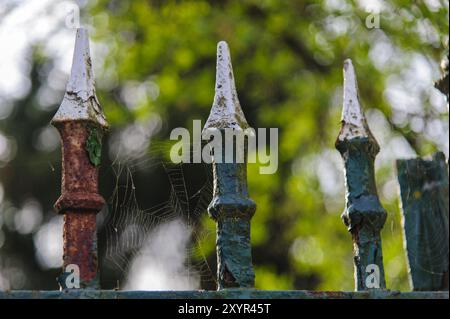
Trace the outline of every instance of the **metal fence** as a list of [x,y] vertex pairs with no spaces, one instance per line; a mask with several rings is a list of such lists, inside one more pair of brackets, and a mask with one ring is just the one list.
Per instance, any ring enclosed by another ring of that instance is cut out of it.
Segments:
[[[52,121],[62,137],[62,178],[61,195],[55,205],[56,212],[64,215],[63,235],[64,239],[63,272],[59,278],[60,291],[12,291],[0,292],[0,298],[300,298],[313,299],[336,298],[448,298],[449,239],[448,210],[448,166],[443,153],[437,153],[430,159],[397,160],[398,177],[401,193],[405,246],[413,292],[390,291],[386,286],[380,233],[386,220],[387,213],[380,203],[375,183],[374,162],[380,148],[369,128],[359,101],[356,74],[351,60],[344,61],[344,96],[341,127],[335,144],[344,161],[346,188],[346,207],[341,217],[351,236],[353,244],[355,292],[287,291],[263,291],[254,289],[255,276],[252,263],[250,238],[251,220],[257,205],[250,199],[247,187],[246,163],[221,161],[216,153],[212,161],[214,183],[213,198],[208,208],[209,215],[216,222],[217,230],[216,246],[218,291],[126,291],[100,290],[99,283],[97,245],[96,215],[106,203],[98,191],[98,177],[101,154],[102,136],[107,132],[108,124],[96,96],[88,36],[86,29],[78,29],[70,78],[63,101]],[[229,128],[239,131],[249,128],[237,97],[228,44],[220,42],[217,48],[216,92],[210,116],[205,124],[204,131],[211,129],[222,131]],[[79,281],[73,286],[75,276],[79,276]]]

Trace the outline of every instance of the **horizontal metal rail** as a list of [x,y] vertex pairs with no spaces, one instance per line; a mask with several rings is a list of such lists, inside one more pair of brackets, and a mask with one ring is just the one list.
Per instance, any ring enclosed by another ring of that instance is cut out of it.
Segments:
[[422,299],[449,299],[449,291],[421,291],[403,292],[391,290],[378,289],[374,289],[363,291],[319,291],[297,290],[279,290],[275,291],[271,290],[243,289],[224,289],[217,291],[207,291],[203,290],[193,291],[125,291],[105,290],[83,289],[69,289],[61,291],[29,291],[25,290],[7,291],[0,292],[0,299],[319,299]]

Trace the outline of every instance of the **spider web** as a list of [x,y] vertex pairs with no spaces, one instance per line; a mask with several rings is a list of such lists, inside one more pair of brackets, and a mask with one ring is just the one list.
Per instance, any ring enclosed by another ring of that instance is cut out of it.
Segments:
[[[153,233],[168,223],[181,220],[186,227],[188,241],[182,244],[185,258],[177,274],[167,274],[186,277],[188,281],[199,281],[198,285],[213,287],[216,283],[215,269],[209,263],[205,252],[202,246],[202,242],[215,240],[215,232],[202,227],[201,220],[205,215],[212,196],[212,178],[211,165],[205,164],[174,164],[160,155],[169,153],[169,144],[154,142],[149,152],[137,158],[121,158],[117,156],[111,166],[115,181],[115,186],[111,196],[108,201],[108,205],[99,235],[104,239],[103,266],[113,270],[117,281],[116,288],[122,288],[123,280],[132,269],[133,262],[145,253],[145,246],[151,244]],[[168,198],[151,207],[145,208],[141,207],[136,191],[135,177],[143,171],[163,169],[168,179],[170,192]],[[189,195],[185,173],[193,165],[200,165],[206,177],[203,185],[194,194]],[[189,284],[188,289],[199,288],[199,286]],[[165,250],[164,245],[156,250]],[[171,240],[169,233],[167,238],[163,240]],[[168,290],[174,287],[163,287]],[[153,260],[157,263],[165,261]]]

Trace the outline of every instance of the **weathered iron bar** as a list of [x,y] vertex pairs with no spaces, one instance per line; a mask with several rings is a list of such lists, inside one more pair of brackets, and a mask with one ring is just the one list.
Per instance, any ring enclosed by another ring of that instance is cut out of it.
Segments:
[[445,156],[442,152],[438,152],[430,159],[419,159],[397,160],[398,179],[400,187],[404,237],[408,260],[409,275],[412,289],[426,291],[449,290],[449,184],[448,169]]
[[375,183],[374,168],[375,157],[379,151],[379,146],[368,126],[359,101],[357,81],[352,61],[349,59],[344,62],[344,90],[342,120],[342,126],[335,145],[344,160],[346,185],[347,189],[346,196],[346,207],[341,217],[351,233],[354,247],[355,285],[356,290],[363,290],[373,288],[385,288],[385,281],[380,232],[385,222],[387,215],[379,200]]
[[25,291],[21,290],[9,291],[0,291],[0,299],[449,299],[449,291],[431,292],[424,292],[420,291],[408,292],[403,292],[391,290],[378,289],[374,289],[363,291],[331,291],[279,290],[275,291],[271,290],[243,289],[228,289],[216,291],[207,291],[203,290],[189,291],[127,291],[74,289],[61,291]]
[[[237,287],[244,288],[254,287],[254,272],[252,262],[250,236],[250,220],[256,211],[256,205],[249,197],[247,188],[246,161],[246,150],[238,149],[234,143],[233,152],[237,156],[231,161],[226,160],[230,155],[229,150],[225,148],[226,130],[232,130],[236,134],[244,134],[244,130],[249,127],[241,108],[237,95],[228,45],[224,42],[219,42],[217,48],[217,61],[215,95],[210,115],[204,127],[202,134],[209,137],[215,133],[221,134],[221,149],[214,149],[213,160],[213,173],[214,183],[213,198],[208,208],[209,215],[217,222],[217,237],[216,241],[218,289]],[[238,152],[244,152],[244,162],[237,162]]]
[[76,278],[71,278],[71,284],[69,288],[98,288],[97,242],[96,227],[96,214],[101,210],[105,203],[104,199],[98,192],[98,167],[100,163],[102,137],[108,126],[95,93],[94,78],[89,48],[88,34],[86,29],[80,28],[77,32],[71,74],[62,103],[51,122],[58,130],[61,136],[62,152],[62,172],[61,195],[55,204],[55,208],[57,212],[64,215],[63,235],[64,241],[63,272],[59,279],[60,288],[68,288],[67,282],[68,276],[77,276],[76,266],[79,271],[79,287]]

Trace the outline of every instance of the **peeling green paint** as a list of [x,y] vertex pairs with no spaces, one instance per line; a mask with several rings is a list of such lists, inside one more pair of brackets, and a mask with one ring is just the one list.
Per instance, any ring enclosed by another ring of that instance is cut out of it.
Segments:
[[[246,163],[225,162],[226,153],[224,141],[222,146],[221,159],[213,158],[214,191],[212,201],[207,209],[210,215],[217,223],[217,237],[216,241],[218,289],[231,288],[235,287],[244,288],[254,287],[254,272],[252,262],[250,236],[250,221],[256,209],[256,205],[248,196],[247,186]],[[229,48],[226,42],[220,41],[217,46],[216,82],[214,100],[209,117],[203,129],[203,134],[210,129],[219,129],[222,135],[223,142],[226,130],[236,130],[241,133],[249,127],[239,102],[236,89],[233,73]],[[237,153],[235,143],[233,153]],[[244,159],[248,150],[244,149]]]
[[370,131],[359,100],[358,88],[355,70],[351,59],[346,59],[344,63],[344,88],[342,117],[341,121],[342,125],[335,145],[344,160],[346,184],[346,207],[341,217],[352,236],[354,251],[355,283],[356,291],[375,288],[386,288],[385,280],[380,232],[386,220],[387,214],[380,203],[377,192],[374,173],[374,164],[375,158],[380,149],[376,140]]
[[372,141],[370,137],[355,137],[350,139],[338,140],[336,146],[344,159],[346,183],[346,207],[341,217],[344,223],[352,235],[354,246],[355,284],[357,290],[364,290],[369,288],[366,284],[366,280],[371,273],[369,265],[375,264],[379,270],[379,288],[386,288],[385,280],[380,232],[386,220],[387,214],[381,205],[377,193],[374,174],[374,163],[375,157],[379,150],[378,145]]
[[421,159],[397,160],[398,179],[400,187],[402,206],[403,228],[409,268],[410,282],[413,290],[439,290],[448,289],[449,253],[449,187],[448,169],[443,152],[438,152],[429,160]]
[[[246,163],[225,163],[223,159],[221,164],[213,162],[214,190],[213,198],[208,208],[209,215],[217,222],[217,235],[216,244],[218,269],[217,267],[218,285],[218,289],[238,287],[243,288],[249,288],[254,287],[254,273],[251,254],[250,229],[250,220],[254,214],[256,209],[256,204],[248,197],[246,169]],[[225,156],[225,149],[223,148],[223,156]]]
[[86,141],[86,150],[88,153],[90,162],[95,166],[99,166],[101,162],[101,153],[102,149],[101,134],[96,128],[89,128],[89,133],[88,137]]

